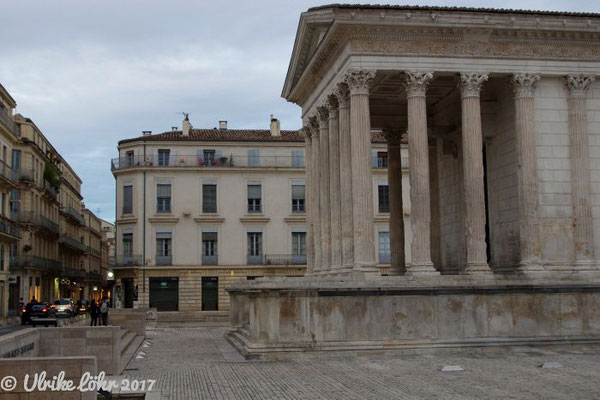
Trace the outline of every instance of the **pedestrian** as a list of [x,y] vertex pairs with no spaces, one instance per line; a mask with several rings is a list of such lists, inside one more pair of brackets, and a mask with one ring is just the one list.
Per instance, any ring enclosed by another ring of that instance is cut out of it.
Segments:
[[18,305],[17,314],[20,315],[21,315],[25,306],[25,304],[22,297],[21,297],[19,302]]
[[101,304],[100,309],[101,316],[102,320],[102,324],[103,326],[107,326],[108,318],[109,305],[108,300],[106,297],[104,297]]
[[94,299],[91,302],[90,309],[90,313],[91,321],[90,326],[97,326],[98,322],[98,317],[100,313],[99,307],[97,305]]

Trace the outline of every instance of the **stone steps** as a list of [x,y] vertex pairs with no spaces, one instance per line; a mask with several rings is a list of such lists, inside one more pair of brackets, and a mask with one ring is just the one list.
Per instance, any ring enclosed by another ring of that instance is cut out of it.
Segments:
[[249,336],[249,332],[242,328],[229,329],[225,339],[246,359],[250,359],[248,349],[246,345],[246,340]]
[[131,332],[126,329],[121,329],[121,360],[120,364],[121,368],[121,372],[125,369],[135,354],[139,347],[143,342],[145,338],[144,336],[136,335],[135,333]]

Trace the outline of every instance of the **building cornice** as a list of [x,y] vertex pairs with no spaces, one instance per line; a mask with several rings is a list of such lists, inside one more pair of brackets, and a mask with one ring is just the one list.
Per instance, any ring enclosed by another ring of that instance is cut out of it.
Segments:
[[148,221],[152,223],[177,223],[180,219],[180,218],[172,216],[154,216],[156,217],[152,217],[148,218]]

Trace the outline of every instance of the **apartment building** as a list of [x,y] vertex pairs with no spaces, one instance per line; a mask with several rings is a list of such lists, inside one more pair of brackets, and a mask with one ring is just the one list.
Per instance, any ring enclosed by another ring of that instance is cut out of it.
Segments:
[[12,117],[16,102],[0,83],[0,197],[1,201],[0,206],[0,325],[4,325],[9,309],[8,298],[9,300],[10,278],[9,266],[10,256],[10,249],[21,237],[21,229],[17,222],[12,217],[10,210],[11,192],[19,186],[18,176],[13,167],[13,150],[18,142],[18,128]]
[[100,300],[104,293],[104,285],[108,271],[108,245],[102,240],[103,236],[101,220],[92,212],[86,208],[83,211],[84,222],[83,233],[86,250],[85,254],[82,260],[82,264],[85,274],[83,289],[82,298]]
[[[272,119],[270,129],[260,130],[228,129],[226,121],[221,121],[216,129],[192,129],[187,118],[181,128],[158,134],[147,132],[136,138],[121,140],[118,145],[119,157],[112,160],[112,171],[115,177],[117,199],[114,273],[118,307],[156,307],[161,311],[197,312],[229,309],[229,299],[224,289],[234,281],[271,276],[300,276],[306,268],[306,211],[304,140],[300,131],[279,130],[279,121]],[[389,237],[388,230],[389,208],[387,189],[387,145],[382,135],[377,133],[373,135],[373,158],[375,214],[380,268],[384,274],[389,267]]]

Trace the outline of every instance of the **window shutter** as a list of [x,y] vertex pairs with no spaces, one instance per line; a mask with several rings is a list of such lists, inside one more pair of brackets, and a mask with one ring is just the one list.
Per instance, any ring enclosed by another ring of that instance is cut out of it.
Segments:
[[372,150],[372,167],[377,167],[378,165],[377,152],[376,150]]
[[203,184],[202,191],[202,197],[203,205],[202,203],[203,212],[217,212],[216,199],[216,184]]
[[303,185],[293,185],[292,188],[292,199],[304,199],[305,197],[305,186]]
[[261,185],[251,184],[253,185],[248,185],[248,198],[251,199],[260,199],[261,197]]
[[158,184],[157,187],[157,196],[160,197],[170,197],[171,195],[171,185],[169,184]]

